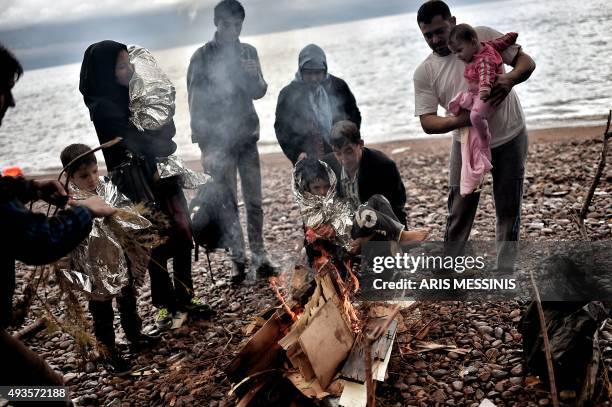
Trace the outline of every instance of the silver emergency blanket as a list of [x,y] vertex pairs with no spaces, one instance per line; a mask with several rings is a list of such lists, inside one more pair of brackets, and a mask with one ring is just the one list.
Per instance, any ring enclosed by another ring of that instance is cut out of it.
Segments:
[[211,177],[210,175],[204,173],[200,173],[187,168],[183,161],[177,155],[170,155],[170,156],[157,159],[157,169],[159,176],[161,179],[173,177],[179,177],[181,187],[187,189],[196,189],[205,184]]
[[338,244],[348,249],[349,247],[352,224],[352,212],[349,202],[341,199],[336,196],[336,177],[332,169],[323,161],[318,162],[325,167],[329,179],[330,187],[325,197],[312,194],[309,192],[303,174],[304,169],[302,165],[303,161],[299,161],[296,165],[293,172],[293,193],[300,210],[304,224],[311,228],[316,228],[323,224],[331,224],[336,232],[335,240]]
[[[143,282],[146,271],[146,266],[148,262],[148,251],[123,248],[114,230],[121,230],[121,233],[136,233],[151,227],[151,222],[138,213],[127,197],[119,192],[116,186],[107,177],[100,177],[96,191],[99,196],[109,205],[118,209],[115,215],[109,218],[94,218],[90,235],[69,254],[69,269],[60,270],[62,277],[72,286],[83,292],[90,298],[96,300],[103,300],[111,298],[120,294],[121,289],[127,285],[131,278],[136,285]],[[71,185],[72,194],[76,200],[84,199],[93,195]],[[130,262],[130,268],[128,268],[126,255]]]
[[157,130],[172,120],[175,113],[175,87],[165,73],[160,69],[151,53],[145,48],[132,44],[128,49],[130,61],[134,66],[134,73],[129,84],[129,102],[132,123],[141,131],[148,130]]

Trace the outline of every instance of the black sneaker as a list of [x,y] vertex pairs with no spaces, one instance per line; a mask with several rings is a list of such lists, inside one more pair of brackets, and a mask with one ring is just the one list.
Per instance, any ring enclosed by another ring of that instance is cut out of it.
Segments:
[[230,279],[232,284],[237,285],[241,283],[245,280],[246,276],[245,269],[246,268],[244,263],[238,262],[233,262],[232,266],[232,270],[230,275]]
[[140,333],[137,337],[129,339],[130,345],[129,343],[129,348],[132,353],[137,353],[142,351],[153,347],[158,344],[161,338],[160,335],[148,334]]
[[121,356],[120,352],[116,349],[109,349],[105,360],[111,373],[118,377],[122,377],[127,375],[131,373],[131,367],[130,363]]
[[188,312],[190,316],[195,317],[201,319],[209,319],[215,315],[214,310],[207,304],[203,302],[197,297],[193,297],[190,302],[190,303],[185,306],[186,311]]

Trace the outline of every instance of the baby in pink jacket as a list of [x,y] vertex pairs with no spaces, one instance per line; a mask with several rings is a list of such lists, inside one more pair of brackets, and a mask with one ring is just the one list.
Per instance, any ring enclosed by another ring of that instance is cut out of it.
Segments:
[[494,107],[486,101],[489,96],[497,75],[503,74],[503,61],[500,53],[516,41],[518,34],[513,32],[507,34],[495,40],[486,42],[479,42],[476,31],[470,26],[466,24],[459,24],[451,31],[448,44],[450,49],[460,59],[466,62],[464,76],[468,84],[468,91],[459,93],[449,104],[449,110],[453,113],[457,114],[461,108],[470,110],[470,118],[472,125],[469,130],[468,139],[461,144],[462,162],[460,192],[462,196],[475,192],[483,182],[486,172],[492,168],[491,161],[491,154],[489,145],[491,136],[489,130],[488,119],[494,111]]

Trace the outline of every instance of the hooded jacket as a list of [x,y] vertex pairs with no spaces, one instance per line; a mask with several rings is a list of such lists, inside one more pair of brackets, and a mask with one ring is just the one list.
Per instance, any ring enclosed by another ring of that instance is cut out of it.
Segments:
[[[361,121],[361,116],[354,97],[345,81],[328,73],[325,52],[319,47],[311,43],[300,52],[298,60],[298,71],[293,81],[281,90],[277,101],[275,127],[276,137],[285,155],[295,164],[300,153],[304,152],[313,157],[318,156],[317,151],[318,145],[321,141],[325,153],[332,151],[328,141],[330,128],[335,123],[342,120],[350,120],[360,127]],[[319,87],[315,88],[303,81],[301,72],[305,69],[321,69],[325,71],[326,75]],[[329,112],[317,111],[316,107],[324,104],[326,98],[329,102]],[[329,124],[324,123],[329,119]]]
[[118,84],[115,79],[115,68],[117,56],[121,50],[127,51],[127,47],[123,44],[108,39],[91,45],[85,51],[80,74],[79,89],[89,110],[91,119],[96,130],[100,143],[104,143],[118,137],[123,137],[122,142],[112,147],[103,150],[107,169],[111,171],[121,164],[127,161],[130,153],[143,157],[154,166],[155,157],[165,157],[173,153],[176,149],[176,144],[171,140],[176,132],[173,120],[158,130],[139,131],[130,120],[129,97],[129,89]]
[[251,142],[256,143],[259,138],[259,119],[252,101],[262,98],[268,89],[260,69],[255,77],[243,70],[241,59],[247,59],[259,61],[256,49],[251,45],[237,41],[233,44],[224,44],[219,41],[215,32],[215,38],[194,52],[190,62],[187,75],[187,86],[192,138],[192,143],[198,143],[201,149],[217,148],[231,150],[235,147]]

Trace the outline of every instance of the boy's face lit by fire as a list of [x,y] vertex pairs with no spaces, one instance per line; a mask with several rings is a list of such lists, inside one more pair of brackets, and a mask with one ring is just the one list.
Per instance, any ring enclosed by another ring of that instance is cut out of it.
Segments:
[[115,69],[115,76],[116,82],[122,86],[128,87],[134,71],[133,65],[130,63],[128,54],[125,50],[121,50],[117,56],[116,64]]
[[72,175],[70,180],[80,189],[91,193],[95,193],[98,180],[98,167],[97,163],[91,163],[89,164],[81,165]]
[[309,183],[309,191],[311,194],[319,196],[324,197],[326,196],[330,188],[330,184],[328,181],[321,178],[316,178],[315,180]]

